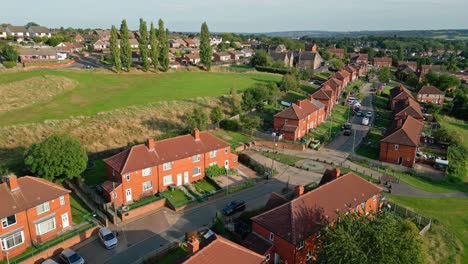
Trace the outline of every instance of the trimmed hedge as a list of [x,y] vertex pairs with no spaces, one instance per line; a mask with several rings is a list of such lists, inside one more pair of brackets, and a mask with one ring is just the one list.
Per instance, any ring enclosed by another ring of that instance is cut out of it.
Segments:
[[247,155],[243,153],[241,153],[238,158],[239,162],[243,163],[245,165],[255,171],[256,171],[257,175],[261,176],[262,177],[267,177],[268,174],[270,174],[271,169],[263,165],[252,159]]
[[225,120],[221,120],[219,126],[220,124],[220,128],[231,131],[239,131],[241,127],[239,122],[237,120],[227,119],[223,119]]
[[17,66],[17,62],[13,61],[3,61],[2,65],[3,64],[6,68],[12,68]]
[[266,72],[280,74],[287,74],[291,72],[289,69],[276,68],[263,66],[255,66],[255,69],[258,71],[262,72]]

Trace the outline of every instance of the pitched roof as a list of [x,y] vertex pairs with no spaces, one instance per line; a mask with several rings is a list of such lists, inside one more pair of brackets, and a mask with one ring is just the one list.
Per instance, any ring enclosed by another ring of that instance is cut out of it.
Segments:
[[344,68],[344,70],[351,74],[357,71],[358,69],[357,70],[354,66],[350,65],[346,65]]
[[7,183],[0,184],[0,199],[1,203],[0,210],[0,218],[6,217],[36,206],[48,201],[55,199],[63,195],[70,193],[70,191],[58,185],[41,178],[38,178],[30,176],[18,177],[17,180],[19,190],[12,192],[8,189]]
[[221,57],[222,56],[229,56],[230,58],[230,54],[227,52],[216,52],[215,54]]
[[323,90],[325,89],[320,89],[316,90],[312,95],[311,94],[312,98],[319,100],[329,100],[330,98],[329,94],[328,96],[327,93]]
[[22,56],[53,56],[57,55],[57,51],[56,48],[50,47],[39,48],[29,47],[20,47],[19,50],[19,55]]
[[29,27],[29,30],[35,33],[51,33],[51,32],[48,28],[41,26],[33,26]]
[[168,162],[183,159],[198,154],[206,153],[210,151],[228,147],[229,144],[207,132],[200,132],[200,139],[196,140],[192,135],[185,135],[159,141],[154,142],[154,150],[150,150],[145,144],[136,145],[113,156],[104,160],[104,162],[118,172],[122,174],[154,166]]
[[409,115],[417,119],[423,119],[423,113],[422,113],[420,105],[414,99],[410,98],[406,99],[408,100],[401,101],[395,105],[394,114],[395,112],[394,116],[397,117],[405,116]]
[[325,218],[331,221],[335,220],[337,211],[345,212],[367,200],[376,194],[380,193],[381,188],[351,173],[347,173],[339,178],[321,186],[287,203],[252,218],[252,221],[256,223],[284,239],[294,244],[305,239],[313,233],[319,230],[321,224],[321,220]]
[[375,57],[374,59],[374,63],[380,62],[383,63],[392,63],[392,58],[388,57]]
[[270,54],[270,55],[274,61],[284,61],[285,59],[289,59],[289,53],[287,52],[273,52],[271,53]]
[[268,210],[275,208],[289,201],[283,197],[275,192],[272,192],[265,206],[265,209]]
[[382,142],[409,146],[413,146],[417,147],[419,145],[421,133],[423,128],[422,122],[417,120],[409,115],[404,121],[402,126],[398,128],[397,126],[393,125],[393,127],[389,130],[381,141]]
[[216,235],[216,239],[198,251],[182,263],[189,264],[216,264],[220,263],[227,264],[235,264],[239,263],[248,264],[257,264],[264,263],[265,257],[242,246],[228,240],[220,236]]
[[424,71],[425,70],[430,70],[439,71],[441,70],[441,66],[440,65],[436,65],[430,64],[432,65],[421,65],[421,69]]
[[418,93],[419,94],[439,94],[444,95],[444,92],[443,92],[434,86],[429,85],[425,85],[427,86],[422,87]]
[[297,120],[306,118],[308,115],[312,113],[318,109],[316,105],[306,99],[299,101],[300,105],[300,106],[297,104],[293,104],[289,107],[282,111],[274,115],[274,117],[279,117],[289,119],[293,119]]
[[415,61],[398,61],[398,65],[404,65],[413,66],[417,66],[417,62]]
[[262,236],[254,232],[249,233],[242,243],[243,246],[261,255],[265,255],[273,246],[272,242],[266,239]]
[[26,27],[22,26],[10,26],[12,25],[6,27],[12,32],[27,32],[27,31]]
[[399,99],[414,98],[411,92],[405,87],[401,84],[398,85],[400,86],[395,87],[390,90],[390,97],[392,100],[395,99]]
[[343,80],[349,78],[350,74],[348,71],[344,70],[339,70],[341,71],[336,72],[333,76],[339,80]]

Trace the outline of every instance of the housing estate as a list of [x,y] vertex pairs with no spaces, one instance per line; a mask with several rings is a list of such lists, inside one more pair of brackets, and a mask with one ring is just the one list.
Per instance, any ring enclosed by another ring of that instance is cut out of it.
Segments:
[[373,59],[375,60],[374,61],[373,65],[377,67],[390,67],[392,64],[392,58],[388,57],[377,57]]
[[401,102],[405,102],[409,99],[408,98],[414,99],[414,98],[411,92],[405,87],[401,84],[398,85],[398,86],[391,89],[390,92],[390,107],[393,111],[398,103]]
[[314,240],[319,235],[324,220],[333,223],[337,218],[339,213],[359,213],[366,214],[379,211],[380,205],[380,196],[381,188],[352,173],[341,175],[339,170],[334,170],[336,176],[310,192],[304,194],[304,186],[297,186],[295,192],[296,198],[288,202],[284,201],[275,194],[273,198],[269,200],[267,204],[280,204],[280,205],[252,218],[252,234],[248,236],[244,244],[258,253],[263,255],[273,263],[308,263],[314,259],[316,246]]
[[413,72],[417,72],[417,62],[415,61],[398,61],[398,66],[406,66],[412,70]]
[[431,103],[438,104],[442,105],[444,102],[445,96],[444,92],[443,92],[434,86],[430,85],[426,85],[420,89],[417,95],[417,100],[418,102],[427,103]]
[[179,186],[183,184],[189,184],[204,179],[205,169],[215,165],[227,168],[238,168],[237,156],[231,153],[230,145],[207,132],[201,132],[196,128],[191,135],[185,135],[159,141],[149,139],[147,143],[134,146],[104,160],[107,173],[107,180],[101,185],[107,200],[117,206],[132,202],[165,190],[172,186]]
[[72,218],[69,195],[70,191],[58,185],[43,179],[29,176],[17,178],[14,174],[4,178],[4,182],[0,184],[0,202],[1,200],[0,213],[1,224],[0,233],[0,260],[10,258],[20,254],[30,247],[34,245],[42,243],[55,237],[71,226],[72,222]]
[[8,36],[7,31],[5,27],[0,26],[0,39],[7,39]]
[[29,38],[30,35],[28,30],[23,26],[14,26],[10,25],[6,27],[6,31],[7,35],[13,36],[13,37],[16,41],[20,42],[28,38]]
[[46,37],[50,38],[52,35],[51,31],[47,28],[42,26],[32,26],[28,28],[28,31],[31,37]]
[[217,52],[213,54],[214,58],[215,61],[222,62],[226,62],[231,60],[231,54],[230,54],[227,52]]
[[342,59],[345,57],[345,53],[344,49],[333,48],[329,48],[331,49],[328,49],[329,54],[336,57]]

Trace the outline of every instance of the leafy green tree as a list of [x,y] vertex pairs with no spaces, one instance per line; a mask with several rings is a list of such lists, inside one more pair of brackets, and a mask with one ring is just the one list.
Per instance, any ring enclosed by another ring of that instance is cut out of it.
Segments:
[[244,115],[240,117],[240,121],[242,125],[242,128],[250,134],[254,134],[252,133],[261,126],[262,122],[262,120],[257,116],[249,117],[251,116],[248,116]]
[[278,88],[275,84],[264,84],[258,83],[244,91],[242,97],[242,101],[241,105],[244,110],[250,110],[254,108],[259,109],[263,109],[265,103],[271,102]]
[[453,75],[448,73],[446,73],[439,75],[439,77],[438,82],[434,85],[437,85],[438,88],[444,91],[445,91],[450,88],[457,88],[461,85],[461,81],[457,77]]
[[7,45],[3,47],[2,54],[6,61],[12,61],[17,62],[18,60],[18,53],[14,47],[9,45]]
[[319,53],[322,58],[326,61],[330,60],[332,56],[331,55],[327,50],[323,49],[319,50]]
[[239,95],[234,87],[231,87],[230,92],[230,102],[232,114],[239,114],[241,111],[241,99]]
[[160,63],[162,71],[167,71],[169,68],[169,49],[167,37],[167,33],[165,29],[164,23],[162,19],[159,19],[158,23],[159,27],[159,34],[158,32],[160,50],[159,59],[159,65]]
[[252,56],[250,62],[250,63],[253,67],[258,66],[270,66],[273,64],[273,60],[271,56],[264,50],[258,50],[255,55]]
[[126,20],[124,19],[121,24],[120,31],[120,40],[121,58],[123,66],[125,67],[127,72],[129,73],[132,62],[132,54],[131,47],[129,41],[129,37],[128,32],[129,32]]
[[39,143],[31,145],[26,151],[24,155],[24,163],[31,172],[42,178],[52,181],[61,181],[75,177],[79,177],[82,172],[86,169],[88,160],[86,150],[81,146],[79,142],[66,135],[55,134],[50,136],[43,141]]
[[29,22],[24,26],[27,28],[29,28],[33,26],[40,26],[40,25],[34,22]]
[[292,74],[287,74],[283,76],[280,86],[281,91],[297,91],[299,88],[299,82],[297,78]]
[[402,61],[404,59],[404,55],[403,48],[402,46],[399,46],[397,52],[397,60]]
[[378,75],[380,81],[385,83],[389,82],[389,81],[391,77],[391,73],[389,67],[384,67],[379,70]]
[[210,43],[210,35],[208,27],[206,22],[204,22],[201,27],[200,40],[200,58],[201,62],[205,67],[206,71],[210,71],[212,62],[212,49]]
[[468,96],[465,91],[461,90],[462,89],[457,89],[454,94],[454,98],[452,102],[452,107],[451,112],[450,114],[455,117],[458,118],[465,120],[465,121],[468,120]]
[[43,38],[39,36],[35,36],[32,38],[35,43],[38,44],[43,42]]
[[427,74],[424,75],[423,80],[423,84],[426,84],[437,85],[439,81],[439,75],[434,71],[430,70]]
[[386,263],[390,264],[405,263],[425,263],[426,254],[424,244],[419,234],[419,230],[411,220],[401,218],[392,213],[382,211],[371,217],[361,214],[340,214],[339,220],[332,225],[325,223],[321,231],[321,235],[317,238],[315,244],[321,246],[317,248],[317,257],[315,263],[334,263],[351,264],[358,263],[363,264]]
[[148,35],[147,30],[147,25],[145,21],[141,18],[140,19],[140,24],[139,31],[140,35],[139,42],[139,47],[143,68],[147,71],[149,70],[150,66],[150,64],[148,60],[149,54],[147,39]]
[[344,63],[341,59],[337,58],[334,58],[330,60],[331,65],[336,69],[340,70],[343,69],[344,65]]
[[221,108],[222,107],[216,106],[211,112],[210,116],[211,122],[219,126],[219,122],[223,119],[224,119],[224,115]]
[[157,71],[159,62],[158,63],[159,57],[159,46],[157,43],[157,37],[156,30],[154,27],[153,21],[152,23],[151,21],[150,32],[150,46],[151,48],[150,53],[150,57],[155,71]]
[[115,26],[112,26],[111,30],[110,43],[110,49],[112,65],[114,66],[117,72],[120,72],[122,67],[121,65],[120,50],[118,43],[118,35],[117,30]]
[[195,108],[186,118],[185,122],[187,131],[191,131],[196,128],[200,130],[206,130],[208,125],[209,120],[208,116],[206,112],[203,108],[199,107],[200,108]]
[[457,62],[455,53],[451,53],[449,56],[445,65],[448,71],[458,71],[460,70],[457,65]]

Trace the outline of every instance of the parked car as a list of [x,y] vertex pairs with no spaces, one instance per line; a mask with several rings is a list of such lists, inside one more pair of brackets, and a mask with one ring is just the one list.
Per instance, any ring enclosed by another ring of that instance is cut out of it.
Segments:
[[356,116],[360,117],[363,116],[363,112],[359,110],[359,111],[356,112]]
[[346,129],[346,131],[345,129],[343,135],[346,136],[350,136],[352,132],[350,129]]
[[365,116],[369,118],[373,117],[372,116],[372,112],[368,111]]
[[99,229],[98,236],[101,242],[105,247],[107,249],[111,249],[116,247],[118,242],[117,238],[113,232],[107,228],[105,227],[103,227]]
[[74,251],[70,249],[66,249],[62,251],[60,255],[60,259],[65,263],[70,264],[84,264],[85,262],[83,258]]
[[322,143],[318,140],[317,139],[313,140],[309,145],[309,148],[316,150],[318,150],[321,144]]
[[362,119],[362,120],[361,124],[367,126],[369,125],[369,118],[365,117]]
[[245,208],[246,206],[244,201],[232,201],[223,209],[223,213],[228,216],[229,216],[237,212],[245,210]]
[[44,261],[40,264],[59,264],[57,262],[51,259],[48,259]]

